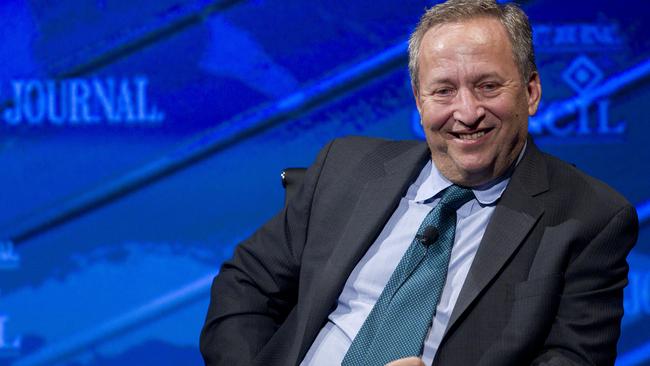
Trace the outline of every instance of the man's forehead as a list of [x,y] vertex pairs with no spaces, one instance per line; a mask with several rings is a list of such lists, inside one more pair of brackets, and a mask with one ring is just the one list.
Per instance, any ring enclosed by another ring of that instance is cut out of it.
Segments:
[[441,24],[434,27],[425,33],[418,55],[421,64],[435,65],[439,67],[449,66],[459,63],[466,65],[482,66],[483,72],[490,72],[485,67],[494,62],[511,64],[506,58],[510,58],[513,64],[516,64],[511,43],[506,31],[502,24],[495,18],[473,18],[466,21]]
[[492,41],[506,41],[509,45],[509,40],[507,32],[505,28],[498,19],[491,17],[475,17],[466,19],[437,24],[428,29],[424,35],[423,39],[423,43],[429,43],[430,46],[437,47],[442,47],[442,42],[452,38],[461,38],[466,42],[474,42],[478,44],[483,44]]

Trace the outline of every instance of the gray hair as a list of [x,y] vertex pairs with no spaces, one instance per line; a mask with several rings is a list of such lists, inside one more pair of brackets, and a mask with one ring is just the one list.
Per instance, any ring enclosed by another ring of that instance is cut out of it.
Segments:
[[422,16],[416,28],[409,38],[408,50],[409,54],[409,70],[412,87],[419,93],[419,82],[418,78],[419,66],[419,53],[422,40],[426,32],[435,26],[450,23],[461,22],[467,20],[484,17],[497,19],[503,25],[506,30],[512,46],[513,55],[523,81],[527,82],[537,69],[535,61],[532,38],[532,30],[527,16],[516,4],[510,3],[502,5],[498,4],[493,0],[450,0],[434,6],[426,11]]

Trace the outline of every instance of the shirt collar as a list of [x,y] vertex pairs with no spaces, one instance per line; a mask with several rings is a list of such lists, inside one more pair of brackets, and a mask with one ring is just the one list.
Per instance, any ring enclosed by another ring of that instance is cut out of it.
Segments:
[[[443,176],[433,163],[429,160],[414,183],[409,189],[406,195],[407,199],[420,203],[427,201],[435,197],[442,191],[453,184],[453,183]],[[514,168],[521,160],[526,149],[527,141],[519,155],[515,164],[501,177],[485,185],[473,188],[473,192],[476,198],[481,205],[492,205],[499,199],[509,183]]]

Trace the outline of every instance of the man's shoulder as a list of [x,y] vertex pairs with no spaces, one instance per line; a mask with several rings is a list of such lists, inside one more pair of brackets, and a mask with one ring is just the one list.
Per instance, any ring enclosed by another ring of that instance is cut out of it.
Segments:
[[422,166],[422,162],[431,155],[424,141],[394,140],[356,136],[338,138],[329,143],[321,152],[317,161],[321,161],[319,172],[319,181],[321,185],[327,186],[331,184],[338,187],[347,184],[362,184],[367,181],[383,176],[388,172],[393,171],[396,166],[398,171],[408,172]]
[[350,166],[356,163],[369,164],[382,164],[397,157],[403,156],[404,153],[415,150],[420,152],[428,149],[425,142],[416,140],[392,140],[379,138],[360,136],[348,136],[335,139],[330,144],[328,156],[331,160],[341,161],[341,163]]
[[615,211],[631,206],[630,202],[622,195],[606,183],[590,175],[574,165],[566,162],[552,155],[542,152],[543,158],[547,166],[548,177],[550,186],[557,194],[575,205],[581,205],[593,207],[598,206],[604,210],[608,208]]
[[370,153],[386,155],[390,156],[397,155],[401,153],[417,146],[423,145],[424,141],[412,140],[393,140],[380,138],[361,136],[347,136],[338,138],[332,141],[332,148],[335,148],[337,152],[341,153],[366,154]]

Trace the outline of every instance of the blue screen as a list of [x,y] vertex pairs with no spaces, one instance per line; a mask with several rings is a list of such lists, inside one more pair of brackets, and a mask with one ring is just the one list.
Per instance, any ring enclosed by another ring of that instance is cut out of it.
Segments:
[[[407,69],[406,41],[424,9],[436,2],[409,0],[296,1],[234,0],[82,1],[6,0],[0,3],[0,161],[0,365],[201,365],[197,339],[208,307],[210,285],[222,262],[231,256],[234,247],[283,207],[284,193],[279,176],[282,168],[309,166],[322,146],[339,136],[360,135],[400,139],[423,139]],[[613,186],[637,207],[641,228],[638,242],[628,259],[630,270],[617,366],[650,364],[650,150],[644,136],[645,108],[650,100],[650,26],[643,16],[650,13],[647,1],[519,1],[531,19],[544,96],[537,115],[530,119],[529,130],[539,147]]]

